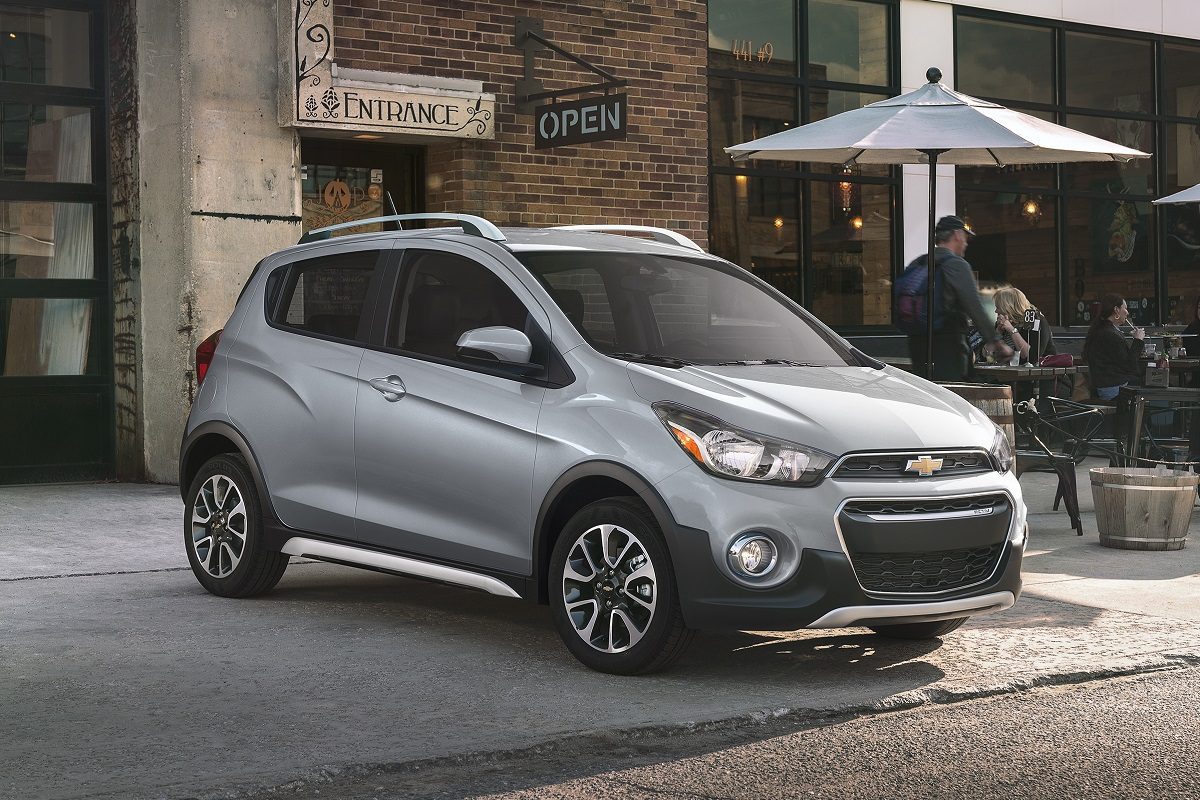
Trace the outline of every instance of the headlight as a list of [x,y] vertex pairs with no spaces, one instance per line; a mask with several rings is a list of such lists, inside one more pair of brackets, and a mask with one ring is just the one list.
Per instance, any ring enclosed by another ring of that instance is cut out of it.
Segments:
[[656,404],[653,408],[680,446],[699,464],[714,475],[730,479],[796,486],[812,486],[819,482],[834,458],[831,454],[801,445],[745,431],[702,413],[667,404]]
[[1010,444],[1006,436],[1002,430],[997,429],[995,438],[990,451],[998,471],[1002,474],[1006,473],[1013,467],[1013,452]]

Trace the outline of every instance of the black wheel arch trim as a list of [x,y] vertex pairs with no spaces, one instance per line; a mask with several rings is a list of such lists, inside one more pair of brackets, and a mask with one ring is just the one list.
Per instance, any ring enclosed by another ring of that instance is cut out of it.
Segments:
[[[186,506],[188,499],[187,494],[190,482],[187,478],[190,454],[196,443],[207,435],[219,435],[231,442],[246,462],[255,484],[259,498],[263,503],[263,510],[271,523],[278,523],[279,518],[274,509],[271,495],[252,448],[246,438],[233,425],[220,420],[211,420],[199,425],[186,436],[181,444],[179,459],[179,491]],[[193,473],[203,466],[198,464]]]
[[632,469],[617,462],[606,460],[594,460],[575,465],[562,474],[551,486],[544,497],[535,522],[532,558],[532,582],[537,591],[530,596],[543,604],[547,599],[547,583],[543,576],[548,568],[551,547],[544,547],[548,537],[554,537],[558,532],[547,530],[547,524],[569,487],[582,479],[600,477],[617,481],[629,487],[634,494],[646,504],[662,531],[673,563],[677,563],[676,556],[679,526],[665,501],[649,481]]

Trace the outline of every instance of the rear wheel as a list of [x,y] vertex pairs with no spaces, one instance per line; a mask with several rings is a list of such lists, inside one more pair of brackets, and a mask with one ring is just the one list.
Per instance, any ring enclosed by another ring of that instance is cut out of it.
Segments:
[[959,628],[967,621],[968,617],[929,622],[870,626],[876,634],[890,638],[915,640],[936,638],[951,632]]
[[206,462],[194,479],[189,490],[184,523],[184,542],[190,565],[198,581],[211,593],[226,597],[246,597],[269,591],[280,580],[289,562],[288,555],[266,549],[263,543],[262,512],[255,484],[244,459],[238,454],[220,454]]
[[566,646],[581,663],[598,671],[625,675],[649,673],[665,669],[684,652],[694,633],[684,626],[671,563],[660,528],[648,510],[636,500],[613,498],[589,504],[572,517],[557,540],[550,562],[550,600],[555,625]]

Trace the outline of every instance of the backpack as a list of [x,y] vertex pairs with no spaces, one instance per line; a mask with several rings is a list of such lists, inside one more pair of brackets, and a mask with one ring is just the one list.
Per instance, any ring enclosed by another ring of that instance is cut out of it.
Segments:
[[[912,336],[928,336],[927,295],[928,277],[927,256],[920,256],[911,263],[896,280],[893,288],[894,296],[894,324],[902,333]],[[935,333],[941,332],[945,324],[943,277],[941,269],[941,260],[937,258],[935,262],[933,304],[933,329]]]

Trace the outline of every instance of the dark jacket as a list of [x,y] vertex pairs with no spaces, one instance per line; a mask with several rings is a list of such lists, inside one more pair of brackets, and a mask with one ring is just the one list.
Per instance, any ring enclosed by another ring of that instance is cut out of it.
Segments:
[[[965,336],[970,328],[970,321],[974,322],[975,328],[992,342],[1001,339],[994,326],[995,321],[985,311],[980,300],[979,291],[970,264],[963,258],[953,254],[946,248],[938,247],[935,251],[935,265],[942,272],[943,304],[945,319],[941,333]],[[913,263],[924,264],[928,262],[925,255],[916,258]]]
[[[1047,321],[1040,311],[1036,313],[1041,322],[1039,329],[1036,333],[1032,330],[1032,325],[1023,323],[1015,327],[1025,341],[1031,343],[1031,351],[1029,355],[1028,362],[1036,365],[1043,356],[1057,353],[1056,346],[1053,340],[1053,334]],[[1017,349],[1014,339],[1009,333],[1002,333],[1001,337],[1005,344],[1015,350]],[[1035,353],[1032,348],[1035,336],[1037,340],[1037,350]]]
[[1101,387],[1117,386],[1126,383],[1136,384],[1142,382],[1138,360],[1144,348],[1144,340],[1131,339],[1127,344],[1121,332],[1110,321],[1106,320],[1089,330],[1082,351],[1089,370],[1088,379],[1093,391]]

